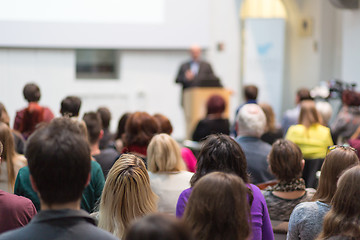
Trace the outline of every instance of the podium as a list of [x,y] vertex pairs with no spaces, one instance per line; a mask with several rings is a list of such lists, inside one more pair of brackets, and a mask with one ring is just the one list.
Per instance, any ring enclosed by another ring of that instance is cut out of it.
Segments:
[[227,89],[220,87],[192,87],[194,88],[189,88],[184,91],[183,100],[183,105],[185,114],[186,124],[186,139],[192,139],[192,134],[196,127],[198,122],[202,119],[206,117],[206,104],[209,98],[213,95],[219,95],[223,97],[226,103],[226,107],[224,113],[224,118],[229,118],[229,107],[231,91]]

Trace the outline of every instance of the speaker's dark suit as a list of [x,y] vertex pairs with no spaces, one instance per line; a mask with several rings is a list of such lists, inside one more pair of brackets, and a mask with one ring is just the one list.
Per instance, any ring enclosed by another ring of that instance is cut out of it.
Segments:
[[203,80],[212,80],[217,79],[213,72],[212,68],[210,64],[204,61],[199,61],[199,68],[198,72],[194,77],[194,79],[190,80],[190,81],[186,79],[185,75],[186,71],[190,70],[191,62],[193,61],[188,61],[190,62],[183,63],[180,68],[176,79],[176,83],[181,83],[183,88],[183,90],[190,87],[198,86],[200,81]]

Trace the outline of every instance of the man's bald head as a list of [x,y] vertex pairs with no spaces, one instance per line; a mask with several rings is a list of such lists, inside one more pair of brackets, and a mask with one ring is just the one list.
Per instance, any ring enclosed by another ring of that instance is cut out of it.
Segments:
[[190,49],[190,53],[192,58],[194,61],[198,61],[200,60],[201,52],[201,48],[197,45],[192,45]]

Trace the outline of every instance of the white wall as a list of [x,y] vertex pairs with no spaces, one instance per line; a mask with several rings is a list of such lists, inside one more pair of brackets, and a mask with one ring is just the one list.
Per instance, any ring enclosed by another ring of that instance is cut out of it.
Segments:
[[[83,99],[82,112],[93,110],[100,106],[105,105],[109,107],[113,114],[112,129],[115,129],[119,118],[126,111],[144,110],[152,114],[159,112],[168,116],[173,124],[174,130],[173,136],[179,140],[185,137],[185,125],[183,113],[180,103],[181,86],[174,84],[179,65],[190,58],[186,50],[119,50],[120,77],[116,80],[75,80],[75,51],[70,49],[32,49],[0,48],[0,77],[1,85],[6,87],[0,88],[0,101],[4,103],[13,122],[16,111],[27,105],[22,95],[22,88],[28,82],[32,81],[38,83],[42,92],[40,103],[50,107],[56,115],[59,115],[60,102],[66,95],[78,95]],[[222,80],[225,87],[232,89],[237,93],[232,97],[231,113],[233,113],[238,101],[239,96],[237,91],[240,87],[240,80],[239,73],[240,65],[238,13],[234,0],[223,1],[211,0],[210,5],[211,22],[209,32],[210,46],[204,57],[212,63],[215,72]],[[224,51],[218,52],[215,45],[219,42],[224,43],[225,47]]]
[[342,34],[343,38],[342,49],[342,79],[347,82],[355,82],[359,87],[360,83],[360,69],[359,65],[360,61],[360,10],[342,10],[343,18],[343,30]]

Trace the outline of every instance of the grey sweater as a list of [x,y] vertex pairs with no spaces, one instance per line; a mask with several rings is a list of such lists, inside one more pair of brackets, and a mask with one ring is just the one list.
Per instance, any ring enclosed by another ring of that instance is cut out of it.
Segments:
[[301,203],[295,207],[290,217],[288,228],[287,240],[295,240],[299,239],[306,240],[311,240],[315,239],[322,229],[323,219],[326,213],[330,210],[330,205],[317,201],[315,202],[307,202]]

